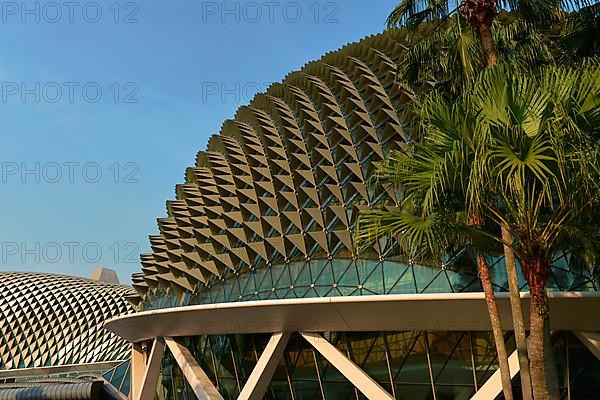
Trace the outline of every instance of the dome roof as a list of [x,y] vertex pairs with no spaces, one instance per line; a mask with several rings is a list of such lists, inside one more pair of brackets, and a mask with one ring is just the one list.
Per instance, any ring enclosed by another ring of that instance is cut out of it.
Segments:
[[[330,53],[290,74],[237,111],[234,118],[223,123],[220,133],[211,137],[206,150],[198,153],[195,165],[186,170],[185,182],[176,187],[176,200],[167,201],[167,217],[158,219],[159,234],[150,237],[152,254],[141,255],[142,272],[133,276],[133,285],[137,292],[130,300],[140,302],[140,308],[145,310],[186,305],[275,299],[409,293],[446,293],[481,290],[476,267],[466,251],[459,252],[441,267],[433,263],[414,264],[399,255],[397,240],[383,240],[357,254],[353,230],[359,211],[381,206],[392,210],[397,202],[395,188],[369,185],[368,177],[390,149],[401,149],[409,139],[404,114],[412,95],[397,77],[397,64],[410,47],[414,36],[399,28],[369,37]],[[557,288],[594,288],[593,278],[570,270],[562,254],[555,260]],[[505,288],[507,282],[501,256],[493,264],[496,287]]]
[[[405,140],[401,118],[397,111],[409,98],[396,80],[396,63],[406,49],[405,31],[391,30],[347,46],[305,66],[300,71],[292,73],[238,110],[234,119],[225,121],[219,134],[210,139],[207,150],[198,153],[195,165],[187,169],[185,183],[176,187],[177,200],[167,202],[168,217],[158,220],[160,234],[150,238],[153,254],[142,256],[142,273],[133,276],[134,286],[143,298],[163,296],[166,292],[179,299],[241,274],[275,265],[320,258],[326,260],[356,257],[353,241],[352,228],[359,210],[369,208],[381,195],[368,187],[367,180],[376,163],[392,148],[398,148]],[[390,250],[377,247],[369,256],[381,260]]]
[[132,306],[123,298],[133,290],[126,286],[76,277],[56,274],[21,272],[0,272],[0,369],[28,368],[114,361],[127,358],[130,347],[128,343],[103,328],[104,321],[114,316],[133,312]]

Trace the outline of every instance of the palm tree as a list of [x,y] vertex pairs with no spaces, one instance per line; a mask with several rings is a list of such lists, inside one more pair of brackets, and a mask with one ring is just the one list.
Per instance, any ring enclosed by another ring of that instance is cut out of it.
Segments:
[[[407,33],[407,39],[412,43],[398,63],[398,81],[414,97],[433,88],[445,90],[449,95],[457,95],[473,84],[479,73],[487,67],[485,54],[480,42],[462,18],[457,13],[454,17],[441,21],[435,21],[422,24]],[[553,62],[553,56],[546,37],[537,31],[534,25],[523,20],[510,13],[503,12],[495,20],[493,38],[497,48],[497,58],[503,63],[508,64],[516,70],[532,70]]]
[[[412,93],[413,98],[432,89],[441,90],[451,96],[455,96],[472,86],[478,74],[487,67],[483,50],[479,42],[459,14],[442,22],[438,21],[420,25],[412,33],[413,44],[398,63],[398,78],[405,91]],[[498,16],[494,23],[494,41],[497,45],[497,57],[516,71],[534,70],[540,66],[552,62],[552,54],[543,36],[536,31],[533,25],[506,12]],[[521,309],[518,280],[512,249],[507,245],[504,250],[511,297],[512,315],[520,367],[522,394],[524,400],[532,398],[525,326]],[[505,386],[509,385],[508,357],[500,350],[500,364]],[[480,276],[485,277],[490,275],[484,264]],[[410,112],[405,114],[405,119],[410,120]],[[503,233],[506,238],[509,233],[504,228]],[[498,319],[498,330],[503,331]],[[495,297],[488,296],[492,301]],[[497,335],[498,341],[502,337]],[[509,386],[506,391],[511,391]]]
[[563,15],[562,10],[573,11],[596,4],[598,0],[401,0],[393,10],[387,20],[388,27],[404,26],[415,27],[426,21],[431,21],[444,19],[457,11],[471,27],[473,31],[478,37],[485,54],[488,67],[496,64],[498,58],[496,44],[493,38],[493,24],[500,10],[510,11],[519,15],[523,20],[541,25],[545,25],[558,21]]
[[491,185],[486,190],[495,195],[484,198],[487,215],[498,224],[508,228],[514,241],[512,245],[530,289],[531,296],[530,319],[530,355],[534,398],[547,399],[546,366],[543,355],[548,352],[549,343],[544,331],[548,329],[549,317],[545,287],[550,271],[550,257],[560,251],[585,249],[586,254],[594,254],[597,235],[594,224],[594,208],[600,196],[598,161],[600,156],[598,137],[600,133],[600,73],[597,66],[589,64],[581,70],[554,67],[547,70],[539,77],[509,77],[506,69],[498,68],[488,72],[467,106],[479,115],[478,123],[486,149],[480,157],[486,166],[481,185]]
[[484,252],[490,246],[486,236],[473,232],[473,227],[481,229],[485,222],[482,218],[482,210],[473,202],[468,204],[469,182],[475,182],[470,176],[476,171],[473,167],[477,146],[477,132],[472,129],[473,121],[468,121],[459,113],[436,107],[440,102],[436,100],[440,95],[436,92],[425,98],[424,103],[415,107],[420,128],[424,129],[423,136],[401,151],[391,151],[385,161],[379,165],[373,177],[378,185],[394,185],[400,201],[393,210],[374,209],[359,215],[356,232],[357,242],[366,248],[381,237],[390,236],[397,239],[403,252],[412,260],[442,260],[454,251],[463,247],[472,247],[474,251],[474,260],[485,296],[497,353],[505,399],[512,399],[512,388],[504,335],[487,261]]
[[[598,168],[600,157],[600,73],[597,66],[589,64],[579,70],[553,67],[544,69],[538,78],[521,75],[509,77],[506,68],[500,66],[484,72],[473,88],[458,99],[445,97],[435,92],[427,96],[417,111],[422,120],[422,136],[405,151],[392,152],[387,161],[380,166],[377,176],[394,183],[400,188],[404,199],[399,211],[374,210],[363,213],[359,218],[357,234],[359,241],[368,241],[384,235],[398,238],[405,250],[414,252],[417,247],[436,249],[434,243],[449,249],[467,240],[482,249],[482,236],[491,238],[513,249],[530,287],[531,294],[530,321],[530,353],[532,372],[533,393],[536,400],[549,398],[546,379],[544,328],[548,326],[549,318],[545,288],[552,255],[565,250],[584,255],[589,259],[598,253],[599,233],[597,207],[600,197],[600,172]],[[508,228],[512,241],[502,240],[500,225]],[[490,221],[482,226],[472,223],[473,214]]]
[[[521,0],[500,1],[496,4],[495,0],[463,1],[457,2],[433,0],[425,1],[406,0],[400,2],[388,18],[388,27],[406,25],[413,26],[422,40],[410,49],[407,55],[400,62],[400,76],[417,83],[417,88],[424,82],[435,85],[440,82],[439,75],[448,78],[445,83],[450,92],[454,93],[466,87],[483,67],[483,59],[489,67],[496,63],[500,55],[503,62],[511,62],[517,67],[535,69],[536,65],[544,64],[548,58],[549,50],[531,22],[546,24],[557,21],[562,9],[582,11],[567,15],[563,29],[567,34],[561,42],[569,56],[581,56],[583,51],[599,47],[589,45],[597,42],[598,20],[599,10],[595,0],[572,1],[550,0],[533,1]],[[524,399],[531,399],[532,395],[525,329],[521,307],[515,259],[510,246],[504,246],[505,261],[508,278],[514,330],[520,368],[522,395]],[[503,224],[500,229],[506,242],[510,239],[510,234]],[[452,20],[458,23],[443,24],[454,11],[459,11]],[[520,48],[517,52],[510,47],[515,38]],[[511,9],[511,14],[497,12],[498,8]],[[514,18],[515,14],[521,18],[506,24],[507,18]],[[473,30],[464,29],[462,21],[470,24]],[[433,21],[434,28],[427,27],[424,21]],[[473,34],[479,36],[479,41],[474,40]],[[508,363],[500,363],[501,369]],[[457,18],[460,13],[465,19]],[[550,352],[549,360],[553,359]]]

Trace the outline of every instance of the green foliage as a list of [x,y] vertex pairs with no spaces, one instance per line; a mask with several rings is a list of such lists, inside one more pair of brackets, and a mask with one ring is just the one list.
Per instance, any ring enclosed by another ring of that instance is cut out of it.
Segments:
[[387,19],[387,26],[390,28],[398,26],[404,26],[415,27],[426,21],[431,21],[445,18],[456,10],[457,5],[456,1],[438,0],[402,0],[397,5]]
[[[515,13],[524,21],[538,25],[546,26],[562,19],[565,13],[578,11],[597,4],[597,0],[500,0],[496,1],[491,0],[497,10]],[[414,28],[425,22],[442,20],[465,7],[470,6],[470,2],[463,0],[401,0],[392,11],[387,20],[387,27],[391,28],[400,26]]]
[[600,2],[584,8],[578,12],[567,15],[562,25],[561,36],[558,41],[565,51],[565,59],[575,62],[580,59],[586,57],[596,57],[600,56]]
[[[481,46],[482,40],[481,33],[475,25],[470,30],[468,22],[463,16],[475,13],[478,20],[487,21],[489,11],[493,15],[491,27],[495,47],[486,51],[497,53],[498,61],[522,68],[530,68],[551,62],[550,51],[562,63],[576,63],[587,57],[596,57],[600,55],[600,2],[596,0],[490,0],[488,4],[483,0],[442,1],[438,0],[404,0],[399,2],[388,18],[387,27],[408,27],[412,31],[414,44],[407,56],[400,64],[404,84],[417,82],[424,86],[447,82],[454,94],[465,84],[469,82],[486,66],[485,53]],[[485,25],[491,22],[477,22]]]
[[[441,257],[452,248],[471,243],[479,247],[487,247],[484,237],[500,242],[499,225],[506,224],[515,238],[514,249],[519,259],[542,257],[547,260],[556,252],[571,251],[593,259],[600,248],[600,227],[597,206],[600,199],[600,70],[596,64],[589,62],[578,68],[549,66],[542,68],[538,75],[523,73],[515,74],[507,64],[486,69],[475,82],[471,90],[455,98],[434,90],[414,105],[421,133],[420,137],[404,149],[391,152],[385,162],[379,165],[374,177],[378,184],[393,184],[401,199],[397,210],[374,210],[360,213],[357,229],[357,242],[366,244],[384,236],[392,236],[400,242],[402,250],[411,257]],[[481,216],[485,223],[477,227],[469,218],[474,215]]]
[[[410,40],[414,43],[398,63],[398,79],[405,89],[414,95],[432,88],[443,89],[453,96],[461,93],[464,88],[473,84],[478,74],[486,68],[486,58],[481,43],[462,18],[457,16],[440,23],[423,24],[416,30],[410,33]],[[494,39],[496,43],[499,61],[508,64],[515,70],[533,69],[552,62],[553,58],[545,37],[536,31],[533,25],[504,12],[494,23]]]
[[592,242],[598,243],[600,225],[595,224],[596,203],[600,197],[600,145],[597,138],[600,133],[600,69],[594,64],[588,63],[579,68],[557,67],[545,68],[539,76],[523,75],[510,75],[505,68],[495,68],[485,72],[476,86],[471,100],[465,100],[466,109],[479,115],[481,156],[488,175],[480,182],[484,189],[483,206],[489,217],[497,223],[507,223],[515,238],[515,251],[521,259],[548,258],[557,251],[583,249],[587,252],[593,251]]

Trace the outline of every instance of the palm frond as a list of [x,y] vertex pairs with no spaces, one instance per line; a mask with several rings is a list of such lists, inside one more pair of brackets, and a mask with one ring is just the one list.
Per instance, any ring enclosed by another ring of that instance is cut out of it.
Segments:
[[368,249],[376,242],[383,238],[392,238],[397,241],[403,254],[416,261],[420,260],[424,261],[441,260],[455,249],[468,243],[467,229],[463,213],[452,213],[436,212],[425,215],[412,212],[406,209],[396,211],[372,210],[361,212],[357,221],[356,241],[359,245],[359,249]]
[[500,0],[498,1],[500,8],[511,10],[518,13],[522,18],[529,22],[532,22],[546,24],[550,22],[558,20],[558,11],[560,8],[560,0]]
[[[424,25],[410,36],[412,44],[398,63],[398,80],[402,86],[411,88],[410,93],[416,93],[433,89],[444,89],[452,96],[461,93],[464,87],[472,86],[477,76],[487,67],[485,54],[480,41],[464,19],[458,15],[445,21]],[[499,61],[509,65],[512,71],[520,71],[538,67],[552,62],[552,55],[544,37],[536,31],[534,26],[509,14],[502,14],[494,24],[494,40],[496,44]]]
[[386,23],[388,28],[392,28],[400,26],[415,27],[426,21],[430,21],[443,18],[451,14],[454,10],[453,6],[455,2],[446,0],[401,0],[396,6],[388,17]]
[[563,23],[562,34],[559,42],[566,51],[567,58],[575,60],[585,57],[591,57],[600,55],[600,2],[584,8],[578,12],[569,14]]

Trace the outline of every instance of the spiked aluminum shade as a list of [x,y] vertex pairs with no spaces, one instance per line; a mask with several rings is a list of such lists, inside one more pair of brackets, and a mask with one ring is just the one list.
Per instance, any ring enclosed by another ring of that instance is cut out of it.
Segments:
[[[225,122],[220,133],[210,139],[207,151],[198,153],[196,165],[186,171],[186,183],[176,187],[177,200],[167,202],[168,217],[158,220],[160,235],[150,237],[153,255],[142,255],[142,273],[133,275],[134,286],[139,294],[136,301],[155,294],[157,298],[167,291],[181,300],[186,293],[195,293],[214,283],[245,272],[298,260],[344,258],[355,259],[352,228],[359,209],[371,206],[379,194],[368,188],[367,179],[376,162],[382,160],[388,149],[400,146],[405,137],[397,110],[407,99],[395,80],[396,62],[406,48],[403,44],[404,32],[390,31],[347,46],[305,66],[301,71],[290,74],[282,83],[272,85],[266,93],[257,95],[248,105],[239,109],[234,119]],[[375,247],[373,257],[381,259],[383,250]]]
[[7,370],[92,363],[122,360],[129,357],[130,344],[102,328],[104,321],[115,316],[129,313],[134,311],[123,297],[133,291],[129,287],[81,278],[54,274],[36,273],[2,272],[0,278],[0,370]]

